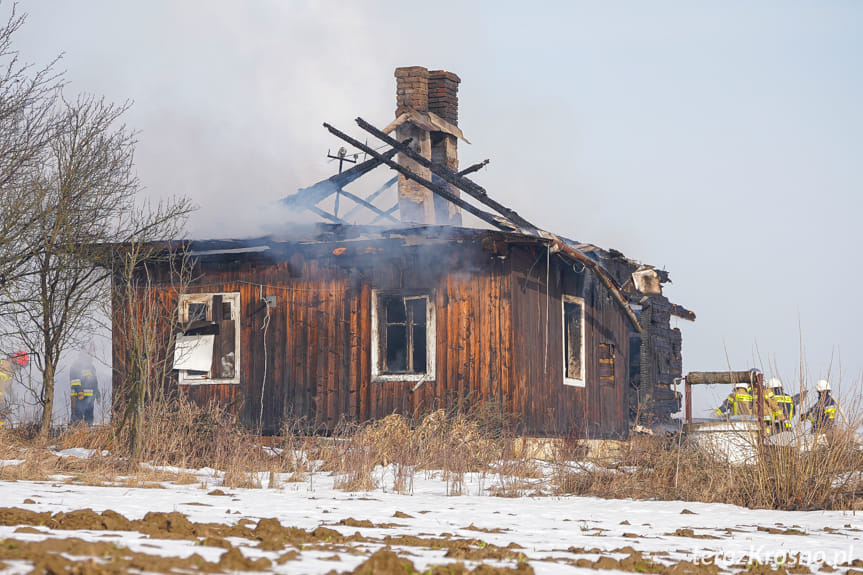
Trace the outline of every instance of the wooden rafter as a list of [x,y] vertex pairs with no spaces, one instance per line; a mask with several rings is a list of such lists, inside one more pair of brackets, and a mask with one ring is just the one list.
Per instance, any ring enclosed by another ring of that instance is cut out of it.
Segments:
[[484,188],[444,166],[432,162],[406,145],[402,144],[362,119],[357,117],[356,122],[360,127],[427,169],[448,183],[460,189],[481,203],[495,211],[518,227],[535,231],[540,229],[526,220],[513,210],[490,198]]
[[[329,124],[324,122],[324,127],[332,134],[374,158],[380,159],[383,163],[410,179],[416,182],[487,223],[500,229],[510,231],[518,229],[517,225],[503,217],[499,217],[478,208],[466,202],[459,197],[452,194],[449,190],[422,177],[405,167],[379,153],[372,148],[347,135]],[[394,149],[386,153],[395,151]]]

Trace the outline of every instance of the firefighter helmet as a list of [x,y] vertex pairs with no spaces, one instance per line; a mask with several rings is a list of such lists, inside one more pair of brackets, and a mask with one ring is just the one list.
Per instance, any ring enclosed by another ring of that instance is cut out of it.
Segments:
[[770,389],[782,388],[782,383],[780,379],[775,377],[769,379],[767,386]]
[[734,387],[737,388],[742,388],[747,389],[749,386],[749,384],[745,382],[736,382]]
[[826,379],[820,379],[816,384],[815,388],[817,392],[827,391],[831,390],[831,387],[829,383]]

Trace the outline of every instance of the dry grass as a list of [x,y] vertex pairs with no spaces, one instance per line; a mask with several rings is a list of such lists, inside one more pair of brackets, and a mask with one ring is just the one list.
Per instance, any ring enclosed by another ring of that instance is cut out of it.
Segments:
[[571,461],[557,461],[553,482],[555,493],[597,496],[601,497],[716,502],[730,503],[755,508],[769,508],[793,510],[826,509],[859,509],[863,493],[863,455],[850,432],[836,434],[830,442],[813,446],[797,444],[792,447],[764,446],[759,456],[749,465],[734,464],[708,453],[688,439],[672,438],[637,437],[627,442],[624,456],[611,460],[587,460],[580,469],[573,469]]
[[[557,441],[551,462],[539,464],[523,446],[527,444],[512,432],[512,421],[498,416],[496,411],[436,411],[417,421],[394,415],[362,425],[343,423],[329,438],[316,434],[300,421],[290,422],[269,449],[261,446],[261,439],[243,431],[231,413],[214,405],[205,409],[181,400],[168,404],[147,406],[141,463],[130,462],[125,451],[127,436],[108,427],[69,428],[48,439],[41,439],[26,428],[0,430],[0,459],[25,460],[19,465],[0,466],[0,480],[47,480],[60,476],[77,483],[159,487],[165,483],[190,484],[202,482],[201,478],[184,470],[206,467],[220,470],[225,488],[279,488],[282,482],[316,482],[326,472],[332,474],[334,487],[348,491],[364,491],[391,486],[396,493],[412,494],[416,474],[439,474],[446,482],[448,495],[466,494],[466,474],[479,478],[479,492],[506,497],[573,494],[604,497],[723,502],[755,507],[790,509],[860,509],[863,496],[863,455],[851,433],[836,432],[809,451],[794,447],[766,446],[752,465],[732,465],[712,455],[685,437],[660,438],[634,435],[614,456],[589,458],[585,443],[574,439]],[[86,459],[57,456],[57,451],[71,447],[92,449],[96,455]],[[106,448],[111,455],[97,455]]]

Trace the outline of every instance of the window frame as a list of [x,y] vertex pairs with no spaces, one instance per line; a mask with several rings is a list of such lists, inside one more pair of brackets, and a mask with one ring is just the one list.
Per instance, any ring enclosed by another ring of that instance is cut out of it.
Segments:
[[[434,290],[412,290],[396,289],[394,290],[372,290],[371,321],[371,381],[376,382],[402,382],[411,381],[415,382],[434,381],[435,377],[436,357],[436,308]],[[386,297],[398,296],[405,300],[414,299],[426,299],[426,372],[411,372],[395,373],[382,371],[382,361],[386,355],[381,348],[382,344],[381,331],[384,327],[381,310]]]
[[181,294],[178,301],[178,322],[183,323],[188,322],[190,305],[203,303],[207,305],[206,321],[213,321],[213,300],[214,296],[220,296],[223,304],[228,300],[231,304],[231,319],[234,323],[234,378],[216,378],[204,376],[189,376],[187,370],[178,369],[178,385],[203,385],[240,384],[241,355],[240,350],[241,331],[240,312],[241,297],[239,292],[205,292],[203,293],[191,293]]
[[[584,298],[564,294],[561,302],[562,353],[563,381],[564,385],[583,388],[586,387],[586,343],[585,338],[586,334],[585,325],[586,311]],[[568,376],[568,348],[567,331],[566,308],[566,304],[579,304],[581,311],[580,326],[581,336],[580,340],[581,378],[573,378]]]

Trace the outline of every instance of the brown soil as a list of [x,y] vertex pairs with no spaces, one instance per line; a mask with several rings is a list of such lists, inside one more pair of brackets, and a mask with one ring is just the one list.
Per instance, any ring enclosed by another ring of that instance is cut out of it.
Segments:
[[[399,556],[388,548],[383,548],[376,552],[348,575],[403,575],[419,573],[411,561]],[[466,574],[485,575],[503,575],[507,574],[520,575],[534,575],[534,569],[525,563],[519,563],[515,568],[503,567],[493,567],[486,565],[480,565],[471,571],[462,563],[455,563],[442,566],[433,566],[423,572],[432,575],[462,575]]]
[[692,529],[683,528],[679,528],[673,532],[665,534],[668,536],[672,536],[685,537],[697,539],[719,539],[719,537],[713,535],[705,534],[695,534]]
[[508,531],[508,529],[500,528],[485,528],[477,527],[472,523],[468,526],[461,529],[487,533],[498,534]]
[[[362,543],[382,544],[387,546],[372,555],[351,574],[416,573],[407,550],[392,551],[391,547],[445,550],[445,557],[455,562],[429,568],[426,572],[432,575],[455,574],[475,574],[486,575],[509,574],[531,575],[533,571],[519,545],[512,543],[504,548],[476,539],[462,539],[448,534],[426,537],[407,535],[368,538],[359,534],[345,535],[331,528],[320,526],[310,531],[282,525],[277,519],[243,520],[232,526],[220,524],[191,522],[184,514],[152,512],[137,520],[131,520],[110,509],[100,513],[87,509],[52,514],[16,508],[0,508],[0,526],[17,526],[16,533],[47,534],[45,528],[61,530],[136,531],[155,539],[187,539],[203,546],[226,549],[217,563],[209,562],[196,554],[186,558],[168,558],[133,552],[109,542],[87,542],[77,538],[49,539],[38,542],[26,542],[8,538],[0,541],[0,560],[23,559],[32,561],[34,574],[73,573],[84,575],[117,575],[140,571],[155,572],[197,571],[215,573],[234,571],[265,571],[273,566],[268,558],[249,559],[225,538],[232,537],[246,539],[263,551],[286,551],[273,560],[280,565],[300,559],[304,550],[331,552],[334,561],[340,553],[364,554]],[[599,555],[598,559],[564,557],[546,559],[583,568],[669,575],[718,575],[719,569],[715,564],[680,562],[670,565],[658,563],[627,545],[612,551],[571,547],[561,552],[577,555]],[[807,568],[774,569],[769,566],[748,566],[745,575],[803,575],[810,572]],[[483,562],[488,560],[513,562],[511,567],[496,567],[480,564],[472,570],[464,565],[463,561]],[[355,527],[384,527],[365,520],[346,518],[337,524]],[[702,539],[718,539],[711,535],[696,535],[692,529],[679,529],[669,535]],[[771,533],[798,534],[796,529],[760,528]],[[481,529],[472,524],[465,529],[496,533],[503,530]],[[611,553],[627,555],[621,559],[610,557]],[[848,567],[863,567],[855,561]],[[85,560],[67,557],[90,557]]]

